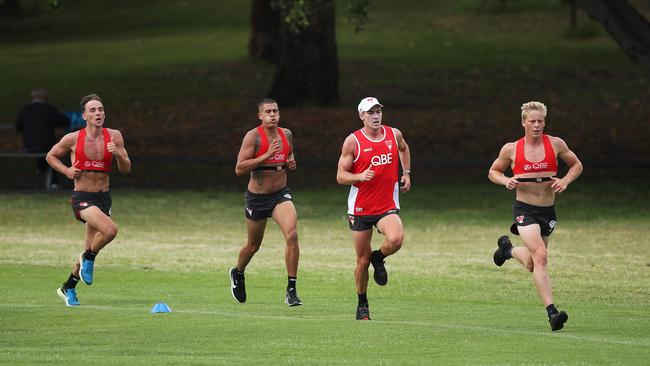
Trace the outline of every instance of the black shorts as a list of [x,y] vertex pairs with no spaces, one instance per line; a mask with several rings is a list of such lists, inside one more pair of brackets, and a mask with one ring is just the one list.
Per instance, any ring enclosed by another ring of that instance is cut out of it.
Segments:
[[71,199],[71,205],[76,219],[85,223],[86,221],[80,217],[80,211],[89,207],[94,206],[98,207],[102,212],[108,216],[111,216],[111,212],[112,202],[110,192],[93,192],[73,191]]
[[272,213],[275,207],[279,204],[286,201],[292,201],[292,196],[289,187],[285,187],[277,192],[266,194],[259,194],[253,193],[247,190],[245,194],[245,217],[254,221],[265,219],[272,216]]
[[385,213],[378,215],[348,215],[349,226],[352,231],[363,231],[370,230],[384,217],[393,214],[398,214],[400,210],[396,209],[391,209]]
[[515,200],[513,203],[513,213],[514,223],[511,225],[510,230],[514,235],[519,235],[518,226],[525,226],[533,224],[539,224],[542,236],[550,236],[556,225],[556,215],[554,206],[546,206],[546,207],[531,205]]

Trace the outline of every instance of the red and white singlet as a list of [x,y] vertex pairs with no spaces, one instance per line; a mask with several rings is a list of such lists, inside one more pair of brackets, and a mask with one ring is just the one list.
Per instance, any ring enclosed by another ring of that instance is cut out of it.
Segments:
[[378,140],[372,140],[364,134],[361,129],[356,131],[352,134],[357,143],[357,148],[355,153],[351,172],[355,174],[363,172],[371,165],[375,174],[373,179],[365,182],[359,182],[351,186],[348,199],[348,214],[362,216],[383,214],[392,209],[399,209],[398,163],[399,159],[398,148],[394,132],[391,127],[383,125],[383,137]]
[[75,160],[79,163],[75,166],[83,171],[89,171],[110,173],[111,169],[113,154],[109,152],[106,145],[112,140],[109,133],[106,128],[102,128],[104,143],[104,155],[102,160],[91,160],[86,156],[84,146],[86,134],[86,129],[82,128],[79,132],[75,148]]
[[531,173],[540,173],[549,172],[553,175],[557,175],[557,159],[551,141],[547,135],[543,134],[542,136],[543,140],[545,155],[543,160],[536,162],[531,162],[526,159],[524,150],[525,138],[522,138],[517,141],[514,165],[512,169],[515,176],[517,175]]
[[[282,128],[278,127],[278,133],[281,139],[282,145],[281,151],[270,157],[262,163],[286,163],[288,156],[290,153],[290,146],[284,132]],[[264,129],[262,126],[258,126],[257,130],[260,137],[260,146],[258,150],[255,154],[255,157],[258,157],[264,154],[269,148],[270,144],[268,138]]]

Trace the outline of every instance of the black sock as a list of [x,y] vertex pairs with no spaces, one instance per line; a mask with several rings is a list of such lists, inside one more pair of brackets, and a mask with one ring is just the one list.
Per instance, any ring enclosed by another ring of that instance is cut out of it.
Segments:
[[70,274],[70,275],[67,281],[63,285],[65,289],[75,288],[79,280],[79,277],[75,276],[74,274]]
[[367,294],[365,293],[363,294],[358,294],[358,306],[368,306]]
[[382,261],[387,257],[380,251],[382,250],[378,249],[374,251],[373,251],[371,255],[371,258],[376,260],[378,261]]
[[91,260],[94,261],[96,256],[99,253],[94,252],[90,250],[86,250],[83,255],[83,258],[87,260]]
[[506,251],[505,255],[506,253],[506,258],[509,259],[513,258],[512,253],[513,248],[511,245],[510,248]]
[[549,317],[553,314],[558,312],[554,304],[551,304],[547,306],[546,309]]
[[296,289],[296,285],[297,277],[288,276],[288,279],[287,290],[292,289]]

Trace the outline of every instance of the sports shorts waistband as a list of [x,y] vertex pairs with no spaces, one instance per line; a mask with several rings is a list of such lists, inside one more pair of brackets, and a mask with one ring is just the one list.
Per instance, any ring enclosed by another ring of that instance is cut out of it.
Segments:
[[254,171],[269,170],[273,171],[277,171],[287,169],[286,163],[282,165],[272,166],[261,166],[254,169]]
[[549,177],[544,177],[524,178],[516,178],[518,182],[531,182],[538,183],[550,181],[554,178],[556,178],[556,176],[551,176]]
[[518,205],[516,206],[532,209],[542,210],[547,210],[549,211],[554,210],[554,205],[548,206],[539,206],[526,203],[521,201],[515,200],[514,199],[513,205]]
[[288,189],[288,187],[286,186],[281,189],[277,191],[269,193],[254,193],[247,189],[246,194],[250,195],[254,197],[266,197],[278,194]]
[[85,172],[100,173],[108,174],[110,172],[106,171],[90,170],[81,170],[81,172]]

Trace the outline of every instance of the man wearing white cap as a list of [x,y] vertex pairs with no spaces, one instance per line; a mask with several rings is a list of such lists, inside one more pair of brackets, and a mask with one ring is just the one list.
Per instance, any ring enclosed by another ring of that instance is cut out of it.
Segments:
[[[363,123],[363,127],[348,136],[344,141],[337,171],[337,183],[344,185],[351,185],[348,201],[349,226],[352,231],[357,260],[355,279],[358,296],[356,320],[370,320],[367,293],[369,264],[373,265],[375,282],[382,286],[387,284],[388,276],[384,264],[384,259],[398,251],[402,246],[404,235],[402,223],[399,215],[399,191],[404,193],[410,191],[410,150],[402,134],[398,129],[382,125],[382,106],[375,97],[366,97],[359,102],[358,109],[359,117]],[[386,237],[379,249],[372,251],[371,244],[373,226]],[[399,162],[402,167],[401,179],[399,175]]]

